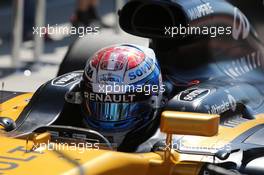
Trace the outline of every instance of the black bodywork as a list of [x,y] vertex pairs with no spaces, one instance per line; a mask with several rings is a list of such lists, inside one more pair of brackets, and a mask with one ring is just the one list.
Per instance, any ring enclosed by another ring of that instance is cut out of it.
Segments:
[[[164,1],[154,0],[144,1],[136,0],[127,3],[120,13],[120,26],[127,32],[138,36],[151,38],[151,46],[154,50],[158,59],[162,69],[163,79],[173,85],[173,89],[170,93],[172,98],[168,104],[167,109],[174,109],[184,111],[215,113],[221,114],[227,112],[240,113],[248,119],[253,118],[255,114],[263,113],[263,96],[264,92],[263,69],[264,65],[263,56],[263,44],[253,25],[252,27],[244,14],[231,4],[226,1],[220,0],[216,1],[211,0],[199,1],[172,0]],[[234,28],[232,32],[240,32],[238,36],[234,38],[234,35],[225,35],[215,37],[190,35],[186,36],[180,35],[173,37],[165,35],[165,27],[182,25],[189,26],[231,26],[233,29],[234,21],[243,26],[239,29]],[[192,16],[189,9],[194,9],[202,4],[207,4],[209,3],[214,13],[204,14],[198,18]],[[247,36],[243,37],[244,32],[247,32]],[[248,32],[246,28],[249,24]],[[221,104],[223,108],[218,108]]]
[[[135,0],[127,4],[120,13],[120,24],[123,30],[134,35],[151,38],[150,48],[153,48],[160,63],[162,70],[163,78],[167,84],[171,84],[171,90],[168,96],[170,99],[165,109],[181,111],[209,113],[216,113],[221,115],[221,125],[228,127],[234,127],[243,122],[253,119],[255,115],[259,114],[264,112],[264,93],[263,88],[264,82],[263,75],[263,35],[261,13],[263,14],[263,1],[242,1],[244,2],[236,1],[210,0],[197,1],[175,0],[160,1],[158,0],[144,0],[146,1]],[[262,166],[264,159],[262,142],[257,141],[263,139],[263,126],[260,125],[243,134],[231,143],[233,149],[230,157],[234,159],[225,158],[222,164],[205,166],[201,173],[214,174],[264,174]],[[190,35],[186,36],[180,35],[173,38],[164,34],[164,27],[181,25],[190,26],[232,26],[232,35],[215,37]],[[194,16],[189,10],[195,9],[202,4],[209,4],[213,10],[213,13]],[[235,28],[233,24],[237,24],[241,27]],[[230,3],[237,5],[238,9],[234,6]],[[236,32],[237,36],[233,35]]]

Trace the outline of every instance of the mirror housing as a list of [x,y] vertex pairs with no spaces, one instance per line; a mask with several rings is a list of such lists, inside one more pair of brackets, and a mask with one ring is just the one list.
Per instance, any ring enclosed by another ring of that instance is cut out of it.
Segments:
[[172,134],[186,135],[207,136],[207,137],[214,136],[218,133],[218,131],[220,120],[220,116],[215,114],[197,113],[187,112],[165,111],[161,114],[161,123],[160,125],[161,131],[171,135]]

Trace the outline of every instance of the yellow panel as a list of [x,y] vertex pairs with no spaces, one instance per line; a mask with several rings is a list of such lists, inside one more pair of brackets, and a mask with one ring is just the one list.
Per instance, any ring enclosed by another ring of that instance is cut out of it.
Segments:
[[[62,150],[49,150],[45,149],[40,152],[25,152],[26,141],[17,139],[6,138],[0,136],[1,143],[0,152],[0,174],[3,173],[6,175],[19,175],[23,174],[32,175],[53,175],[62,174],[73,175],[78,174],[101,175],[105,174],[110,175],[135,175],[135,170],[138,175],[147,175],[149,170],[149,160],[154,159],[161,160],[161,156],[155,153],[137,154],[133,154],[102,150],[74,150],[73,147],[66,147]],[[30,141],[29,144],[33,145]],[[169,167],[162,167],[165,168]]]
[[205,136],[212,136],[216,135],[218,131],[219,121],[219,115],[205,114],[201,113],[181,112],[169,111],[165,111],[162,113],[161,120],[161,131],[170,134],[194,135]]
[[34,93],[27,93],[25,94],[19,95],[1,104],[0,105],[0,116],[3,117],[8,117],[14,120],[14,121],[18,118],[20,114],[28,103],[31,98],[33,94]]

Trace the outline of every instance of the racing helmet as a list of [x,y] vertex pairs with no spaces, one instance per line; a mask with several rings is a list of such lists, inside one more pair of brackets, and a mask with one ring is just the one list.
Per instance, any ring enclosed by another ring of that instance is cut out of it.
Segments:
[[[83,98],[82,103],[84,115],[84,121],[87,126],[100,132],[112,142],[119,144],[120,142],[128,132],[141,128],[147,125],[156,117],[155,112],[161,105],[162,101],[162,94],[165,90],[162,81],[160,69],[154,53],[152,49],[147,48],[134,45],[123,44],[121,45],[115,45],[101,49],[88,59],[86,65],[81,83],[82,94]],[[115,135],[119,138],[114,138]]]

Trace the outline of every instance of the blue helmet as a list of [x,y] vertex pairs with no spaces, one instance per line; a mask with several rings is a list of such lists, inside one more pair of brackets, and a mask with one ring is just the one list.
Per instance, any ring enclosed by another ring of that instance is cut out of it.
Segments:
[[[101,49],[97,52],[88,60],[84,71],[82,84],[83,94],[83,109],[85,116],[85,122],[89,127],[113,137],[111,141],[118,143],[119,141],[124,135],[132,130],[143,127],[150,123],[155,117],[154,112],[160,107],[162,94],[165,90],[162,81],[160,69],[153,50],[148,48],[132,45],[122,44],[124,45],[116,45]],[[116,135],[119,139],[114,138]]]

